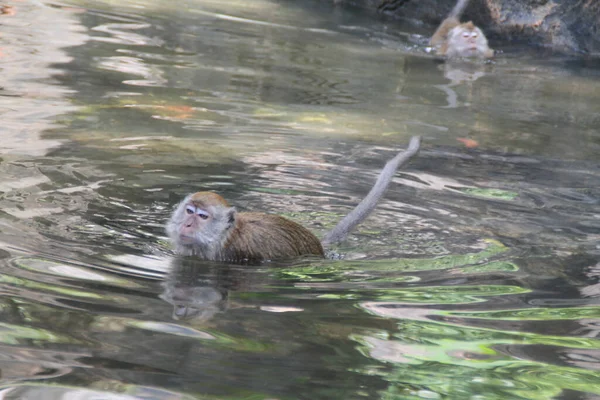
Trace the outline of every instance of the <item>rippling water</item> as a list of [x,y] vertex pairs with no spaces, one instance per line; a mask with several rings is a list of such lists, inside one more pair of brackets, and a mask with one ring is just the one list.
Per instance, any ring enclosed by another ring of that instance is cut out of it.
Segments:
[[[0,281],[0,396],[4,399],[444,399],[591,399],[600,396],[600,196],[599,65],[596,60],[561,57],[494,43],[502,53],[492,64],[440,63],[426,52],[426,29],[381,20],[379,16],[318,1],[130,1],[123,4],[107,1],[42,2],[25,0],[6,3],[13,8],[1,15],[0,60],[3,71],[0,105],[3,120],[0,171]],[[276,212],[300,222],[321,236],[367,193],[381,166],[415,134],[424,136],[423,151],[398,176],[376,212],[344,243],[333,249],[344,258],[237,266],[174,257],[162,228],[173,206],[189,191],[217,190],[240,209]]]

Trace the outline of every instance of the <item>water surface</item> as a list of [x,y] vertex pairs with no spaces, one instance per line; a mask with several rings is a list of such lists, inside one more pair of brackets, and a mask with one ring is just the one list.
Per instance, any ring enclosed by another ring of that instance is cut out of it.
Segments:
[[[599,63],[492,43],[502,54],[492,63],[443,63],[427,53],[427,30],[387,21],[367,12],[314,1],[132,1],[121,4],[109,1],[35,2],[11,2],[12,12],[1,15],[0,59],[3,68],[0,206],[1,316],[0,390],[5,399],[69,398],[158,399],[589,399],[600,396],[600,204]],[[366,194],[381,167],[417,133],[424,137],[421,155],[400,172],[376,212],[335,251],[342,259],[304,259],[246,267],[174,257],[162,227],[174,205],[189,191],[217,190],[239,209],[279,213],[302,223],[321,237]]]

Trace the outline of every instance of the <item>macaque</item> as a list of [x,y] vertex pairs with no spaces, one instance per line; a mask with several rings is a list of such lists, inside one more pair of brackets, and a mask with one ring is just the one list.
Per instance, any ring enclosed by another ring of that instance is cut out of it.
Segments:
[[224,198],[214,192],[198,192],[187,196],[175,209],[166,226],[167,233],[174,245],[176,254],[187,256],[196,256],[206,260],[221,261],[236,263],[251,263],[310,255],[324,257],[323,245],[341,242],[354,227],[364,220],[376,206],[388,187],[397,169],[408,161],[420,150],[420,137],[416,136],[411,139],[407,149],[388,161],[379,175],[375,184],[365,198],[320,241],[315,235],[298,223],[277,215],[254,212],[237,212],[235,208],[230,206]]
[[482,31],[470,21],[465,23],[460,23],[459,19],[468,3],[468,0],[459,0],[449,15],[440,25],[430,40],[430,44],[436,49],[438,54],[451,58],[490,58],[494,56],[494,51],[488,47],[488,43],[486,38]]

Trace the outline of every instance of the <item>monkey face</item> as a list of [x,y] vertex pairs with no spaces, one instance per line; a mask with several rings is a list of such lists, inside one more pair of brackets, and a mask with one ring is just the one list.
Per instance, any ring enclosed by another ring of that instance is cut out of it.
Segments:
[[447,55],[451,57],[486,57],[488,52],[490,51],[485,37],[482,31],[470,22],[456,26],[456,27],[451,30],[448,36],[448,46]]
[[236,210],[227,204],[224,199],[214,193],[200,192],[188,196],[180,203],[173,213],[166,227],[167,232],[172,241],[179,247],[182,253],[204,253],[212,251],[222,245],[235,221]]
[[470,50],[476,50],[477,48],[477,39],[478,35],[477,31],[473,30],[471,31],[463,31],[461,37],[463,42],[463,47]]
[[184,218],[179,228],[179,234],[181,242],[187,244],[193,243],[196,234],[204,229],[209,222],[208,221],[211,217],[209,212],[197,206],[193,203],[189,203],[185,205],[184,211],[185,213]]
[[183,245],[188,245],[209,246],[215,244],[220,244],[225,238],[227,232],[234,222],[235,209],[231,207],[225,207],[221,205],[209,205],[193,201],[181,204],[177,212],[178,216],[175,227],[179,243]]

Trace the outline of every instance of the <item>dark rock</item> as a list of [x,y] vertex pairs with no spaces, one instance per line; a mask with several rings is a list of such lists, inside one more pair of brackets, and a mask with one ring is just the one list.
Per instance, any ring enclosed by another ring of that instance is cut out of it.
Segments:
[[[487,36],[492,39],[492,44],[513,42],[526,43],[568,53],[581,53],[591,55],[600,55],[600,0],[472,0],[461,20],[471,20],[483,29]],[[455,5],[455,0],[336,0],[336,3],[358,5],[370,9],[374,9],[387,16],[426,25],[431,25],[431,33]]]

